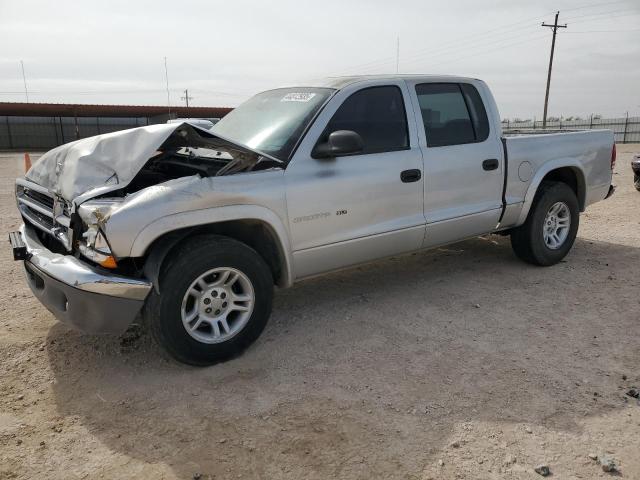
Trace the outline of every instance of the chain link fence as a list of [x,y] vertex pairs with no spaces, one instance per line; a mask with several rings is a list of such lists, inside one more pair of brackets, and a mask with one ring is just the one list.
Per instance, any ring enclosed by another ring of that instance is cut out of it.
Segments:
[[40,149],[47,150],[75,140],[101,134],[162,122],[161,120],[150,117],[71,117],[57,116],[53,117],[35,116],[0,116],[0,150],[29,149]]
[[[167,118],[151,117],[73,117],[57,116],[51,117],[39,116],[0,116],[0,150],[31,149],[47,150],[75,140],[105,133],[152,124],[165,122]],[[587,119],[547,121],[546,130],[562,130],[609,129],[614,131],[616,143],[640,143],[640,117],[605,118],[591,117]],[[502,124],[503,132],[510,133],[522,130],[542,130],[542,121],[516,121],[504,120]]]
[[[640,143],[640,117],[602,118],[593,116],[586,119],[561,120],[547,121],[546,129],[555,131],[560,130],[577,130],[600,129],[608,129],[614,131],[616,143]],[[521,130],[539,130],[544,131],[542,127],[542,121],[514,121],[506,120],[501,123],[504,133],[511,133]]]

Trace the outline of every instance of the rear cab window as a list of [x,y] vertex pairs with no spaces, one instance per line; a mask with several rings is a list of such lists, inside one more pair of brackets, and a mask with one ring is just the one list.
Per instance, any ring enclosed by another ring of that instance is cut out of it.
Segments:
[[426,83],[416,85],[415,89],[420,107],[428,147],[436,147],[483,142],[488,138],[490,129],[487,114],[481,98],[477,90],[473,85],[465,83]]
[[402,92],[398,86],[375,86],[365,88],[354,93],[345,100],[332,117],[320,138],[318,143],[326,142],[331,133],[338,130],[351,130],[359,134],[363,138],[364,148],[361,154],[368,154],[404,150],[409,149],[409,137],[406,112]]

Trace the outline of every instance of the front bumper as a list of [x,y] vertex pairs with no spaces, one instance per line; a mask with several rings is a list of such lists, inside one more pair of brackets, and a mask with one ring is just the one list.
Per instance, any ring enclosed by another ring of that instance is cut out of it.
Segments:
[[20,235],[26,247],[26,257],[24,264],[28,283],[33,293],[48,310],[60,321],[88,333],[107,333],[118,334],[124,332],[138,315],[151,288],[151,283],[145,280],[136,279],[115,275],[95,269],[73,256],[53,253],[41,244],[32,226],[22,225],[20,229]]

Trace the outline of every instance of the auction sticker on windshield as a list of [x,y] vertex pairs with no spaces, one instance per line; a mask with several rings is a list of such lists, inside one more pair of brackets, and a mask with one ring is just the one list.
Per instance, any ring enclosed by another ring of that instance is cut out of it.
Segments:
[[307,102],[313,98],[317,93],[287,93],[280,101],[287,102]]

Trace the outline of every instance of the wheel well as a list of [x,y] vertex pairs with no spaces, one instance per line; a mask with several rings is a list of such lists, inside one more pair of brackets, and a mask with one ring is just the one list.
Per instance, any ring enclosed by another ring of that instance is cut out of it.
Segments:
[[585,205],[585,188],[584,179],[581,172],[577,172],[573,167],[563,167],[551,171],[546,174],[542,181],[555,181],[565,183],[573,190],[576,195],[580,211],[584,211]]
[[213,234],[222,235],[244,243],[254,249],[265,261],[269,267],[275,284],[281,286],[286,283],[285,258],[276,235],[268,225],[258,220],[235,220],[207,225],[192,227],[171,231],[155,240],[148,249],[144,266],[144,271],[147,277],[158,287],[157,279],[165,259],[188,238],[203,234]]

